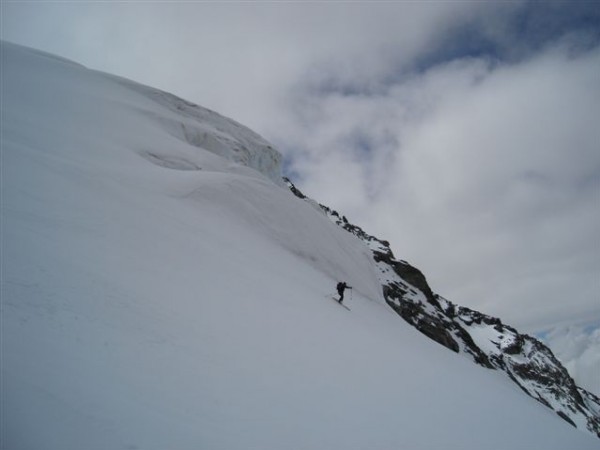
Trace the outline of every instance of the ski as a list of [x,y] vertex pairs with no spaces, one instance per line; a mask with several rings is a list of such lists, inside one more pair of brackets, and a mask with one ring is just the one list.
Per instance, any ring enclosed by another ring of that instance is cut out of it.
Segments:
[[327,297],[334,301],[338,304],[344,308],[349,311],[351,311],[351,309],[344,304],[339,302],[338,299],[333,296],[328,295]]

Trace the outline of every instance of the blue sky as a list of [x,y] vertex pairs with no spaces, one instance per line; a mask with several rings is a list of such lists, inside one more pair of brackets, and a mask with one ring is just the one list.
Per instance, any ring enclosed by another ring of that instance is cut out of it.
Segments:
[[600,2],[594,2],[245,2],[7,2],[2,2],[2,38],[70,58],[87,66],[158,87],[236,119],[272,141],[286,158],[285,168],[305,193],[336,209],[369,232],[390,241],[396,255],[422,269],[434,289],[450,300],[496,316],[530,333],[544,332],[554,343],[579,342],[567,352],[575,370],[599,380],[600,355],[600,336],[590,324],[600,323]]

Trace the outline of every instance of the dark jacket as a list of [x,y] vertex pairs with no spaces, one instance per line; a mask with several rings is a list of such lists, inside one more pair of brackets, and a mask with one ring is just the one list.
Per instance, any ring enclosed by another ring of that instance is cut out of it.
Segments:
[[347,284],[344,282],[339,282],[337,285],[337,290],[340,295],[342,295],[345,289],[348,288]]

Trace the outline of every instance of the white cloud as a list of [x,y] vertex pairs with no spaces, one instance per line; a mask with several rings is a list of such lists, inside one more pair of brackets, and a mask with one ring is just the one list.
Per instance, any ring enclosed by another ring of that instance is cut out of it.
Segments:
[[302,78],[316,71],[320,78],[331,64],[337,68],[334,75],[344,74],[344,79],[362,83],[374,75],[387,70],[392,63],[412,57],[433,39],[432,31],[475,14],[466,5],[452,2],[430,5],[377,3],[373,4],[355,3],[342,4],[310,2],[306,3],[200,3],[138,2],[65,3],[53,2],[32,4],[15,2],[4,5],[3,38],[59,54],[94,68],[118,74],[165,89],[217,110],[261,131],[268,130],[268,123],[281,115],[281,97]]
[[544,337],[544,341],[553,349],[555,355],[565,366],[578,385],[600,396],[600,324],[596,323],[588,324],[557,327],[548,332]]

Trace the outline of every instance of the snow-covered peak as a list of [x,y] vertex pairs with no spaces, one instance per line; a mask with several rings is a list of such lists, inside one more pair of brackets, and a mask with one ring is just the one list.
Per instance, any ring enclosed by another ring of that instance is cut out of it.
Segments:
[[[192,103],[171,94],[127,80],[116,78],[114,79],[162,106],[161,114],[156,114],[155,110],[146,112],[161,126],[174,136],[193,147],[207,151],[231,161],[254,169],[282,187],[282,181],[281,154],[268,142],[255,132],[233,120],[225,117],[215,112]],[[161,155],[148,155],[149,159],[159,162],[162,157],[162,163],[169,167],[186,169],[194,166],[188,164],[184,155],[165,154]]]
[[[107,132],[106,138],[110,140],[112,134],[133,123],[148,130],[148,138],[161,134],[164,145],[154,140],[146,144],[143,137],[136,142],[138,148],[131,147],[137,153],[156,165],[177,170],[240,170],[221,160],[207,157],[206,151],[226,161],[256,170],[278,185],[283,186],[281,171],[282,155],[257,133],[229,118],[165,92],[119,77],[91,70],[66,59],[6,42],[2,42],[3,69],[9,77],[18,64],[27,68],[25,78],[33,80],[40,70],[45,71],[55,85],[55,91],[44,94],[43,108],[38,112],[54,115],[53,109],[77,114],[77,109],[81,110],[96,102],[93,120],[84,125],[82,131],[93,133]],[[168,137],[177,139],[186,145],[167,145]],[[115,104],[120,104],[118,116],[111,112]],[[14,93],[7,90],[5,94],[10,98]]]

